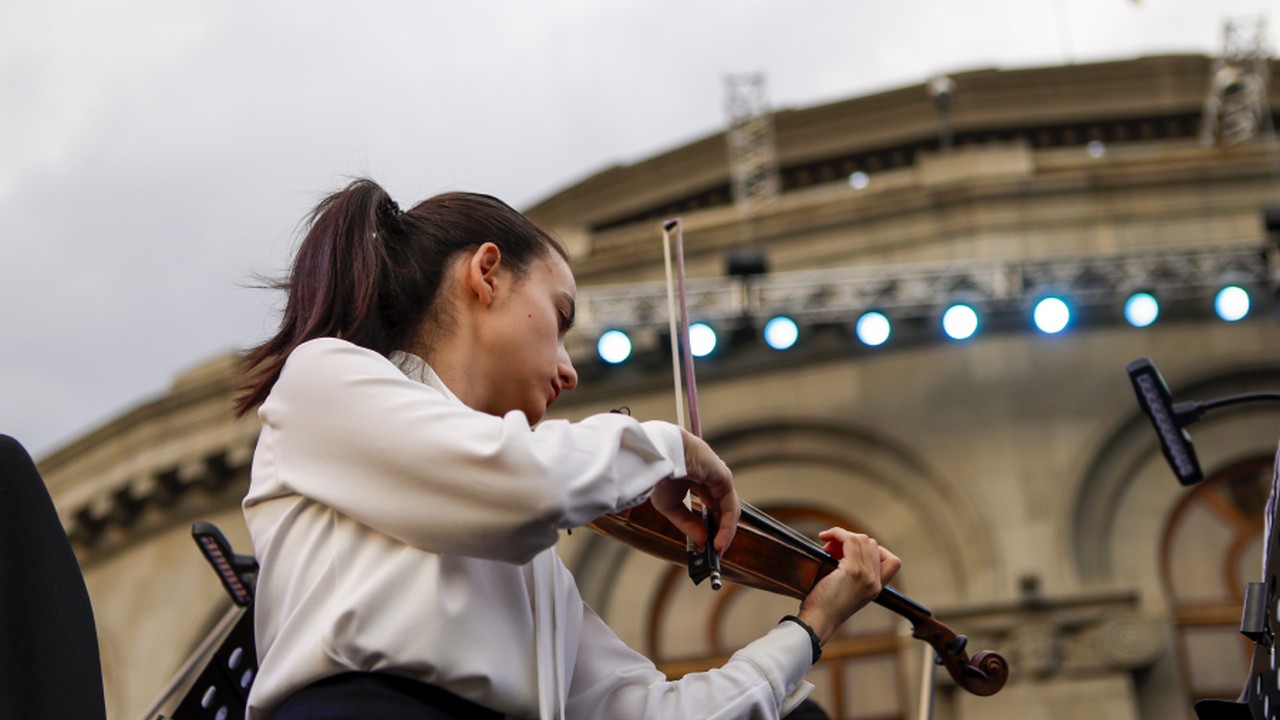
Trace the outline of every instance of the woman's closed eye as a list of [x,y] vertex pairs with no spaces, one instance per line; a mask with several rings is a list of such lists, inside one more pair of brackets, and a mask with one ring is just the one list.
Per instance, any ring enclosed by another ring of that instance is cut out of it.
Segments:
[[557,310],[559,317],[559,325],[561,334],[565,334],[574,327],[576,319],[575,307],[571,304],[566,308],[562,307]]

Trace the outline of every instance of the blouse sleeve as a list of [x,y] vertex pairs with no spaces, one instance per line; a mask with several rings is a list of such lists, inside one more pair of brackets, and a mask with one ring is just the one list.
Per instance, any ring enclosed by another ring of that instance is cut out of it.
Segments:
[[622,642],[589,607],[584,607],[580,643],[566,708],[566,718],[621,718],[643,720],[698,718],[772,720],[784,716],[812,692],[813,686],[803,680],[811,666],[811,642],[806,632],[794,623],[781,623],[765,635],[735,653],[724,666],[706,672],[692,673],[671,682],[648,659]]
[[597,415],[577,423],[546,421],[533,430],[519,410],[498,417],[475,411],[431,387],[410,379],[383,356],[343,341],[330,339],[307,342],[292,353],[259,414],[263,424],[247,506],[291,492],[310,498],[407,544],[429,551],[523,563],[556,542],[560,528],[577,526],[644,501],[661,478],[685,475],[682,439],[676,427],[660,422],[641,423],[620,414]]

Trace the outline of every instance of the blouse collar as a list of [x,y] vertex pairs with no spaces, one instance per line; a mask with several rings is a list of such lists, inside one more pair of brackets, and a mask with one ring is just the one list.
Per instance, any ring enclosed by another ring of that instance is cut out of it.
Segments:
[[444,383],[430,366],[420,357],[415,354],[402,351],[393,351],[388,359],[400,369],[406,376],[415,381],[425,384],[438,390],[448,398],[456,402],[461,402],[457,397]]

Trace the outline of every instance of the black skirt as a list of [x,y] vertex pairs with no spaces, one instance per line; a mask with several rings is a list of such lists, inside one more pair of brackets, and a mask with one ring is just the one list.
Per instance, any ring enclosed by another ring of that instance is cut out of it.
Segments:
[[501,720],[506,716],[469,701],[438,687],[402,677],[377,673],[344,673],[321,680],[306,687],[291,696],[270,716],[272,720]]

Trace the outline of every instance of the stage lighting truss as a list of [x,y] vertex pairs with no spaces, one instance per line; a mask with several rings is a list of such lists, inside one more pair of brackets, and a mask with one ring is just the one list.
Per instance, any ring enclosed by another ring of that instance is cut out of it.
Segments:
[[[687,283],[688,314],[715,325],[746,321],[761,329],[775,315],[782,312],[804,327],[838,323],[848,327],[870,308],[882,313],[895,325],[904,320],[937,318],[961,287],[981,301],[983,316],[998,314],[1026,316],[1027,310],[1050,291],[1065,299],[1074,315],[1087,310],[1102,310],[1124,324],[1121,308],[1135,287],[1147,288],[1158,298],[1163,311],[1177,302],[1203,304],[1205,318],[1213,318],[1212,301],[1225,275],[1238,280],[1260,297],[1280,279],[1280,269],[1271,269],[1267,247],[1254,244],[1216,244],[1210,245],[1153,247],[1106,255],[1081,255],[888,266],[833,268],[811,271],[773,272],[753,278],[746,305],[730,277],[690,278]],[[570,353],[591,353],[599,335],[609,329],[624,328],[638,344],[666,334],[666,287],[663,282],[581,287],[577,299],[577,332]],[[1035,331],[1029,319],[1024,323],[1028,331]]]

